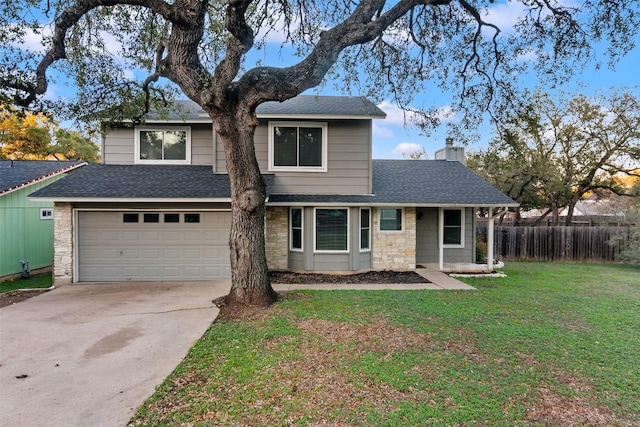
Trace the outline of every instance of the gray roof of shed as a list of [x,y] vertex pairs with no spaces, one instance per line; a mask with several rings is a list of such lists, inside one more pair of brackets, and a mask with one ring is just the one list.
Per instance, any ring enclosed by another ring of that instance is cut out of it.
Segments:
[[0,160],[0,194],[23,187],[31,183],[53,176],[71,169],[86,162],[80,161],[57,161],[35,160]]
[[[283,102],[267,102],[258,106],[256,110],[258,117],[263,116],[275,117],[312,116],[316,115],[326,117],[334,116],[339,117],[360,117],[383,118],[387,115],[370,101],[364,97],[300,95]],[[208,120],[208,116],[200,106],[191,100],[176,100],[173,105],[169,107],[168,117],[151,112],[147,115],[147,119],[154,121],[166,119],[173,120],[182,120],[186,122]]]
[[[386,205],[473,206],[494,205],[499,206],[516,205],[516,203],[459,162],[439,160],[373,160],[373,195],[269,195],[269,204],[319,204]],[[224,174],[214,174],[210,166],[121,165],[100,165],[92,164],[32,194],[31,197],[60,199],[230,199],[230,190],[228,176]],[[269,194],[274,175],[264,175]]]
[[[29,197],[59,199],[230,199],[230,188],[228,174],[213,174],[211,166],[143,165],[107,165],[91,164],[81,170],[31,194]],[[272,175],[264,175],[268,193],[272,180]]]

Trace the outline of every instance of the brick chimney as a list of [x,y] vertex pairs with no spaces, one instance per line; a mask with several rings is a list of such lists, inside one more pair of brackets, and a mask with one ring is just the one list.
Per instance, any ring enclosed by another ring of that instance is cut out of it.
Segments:
[[463,164],[465,163],[465,158],[464,147],[454,147],[453,144],[454,143],[453,138],[447,137],[445,141],[445,147],[435,152],[435,160],[457,161]]

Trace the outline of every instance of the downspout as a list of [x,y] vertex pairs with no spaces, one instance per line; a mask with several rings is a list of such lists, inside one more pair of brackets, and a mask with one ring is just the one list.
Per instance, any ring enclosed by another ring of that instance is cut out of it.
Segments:
[[487,266],[489,271],[493,271],[494,255],[494,223],[493,208],[490,207],[488,211],[487,241]]
[[439,260],[439,269],[440,271],[444,270],[444,257],[443,236],[444,224],[443,211],[441,207],[438,211],[438,220],[439,224],[438,231],[438,238]]

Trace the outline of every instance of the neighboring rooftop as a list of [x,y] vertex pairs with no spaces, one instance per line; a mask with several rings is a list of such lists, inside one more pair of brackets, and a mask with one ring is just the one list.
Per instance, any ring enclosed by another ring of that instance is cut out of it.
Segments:
[[[228,174],[213,174],[211,166],[144,165],[114,165],[90,164],[73,174],[33,193],[28,197],[60,199],[214,199],[229,200],[231,195]],[[268,193],[272,180],[272,175],[264,175]]]
[[47,178],[70,170],[84,164],[84,161],[57,161],[35,160],[0,160],[0,195],[18,189]]
[[[288,118],[311,116],[339,118],[383,118],[387,115],[370,101],[364,97],[301,95],[283,102],[269,102],[261,104],[256,111],[258,118]],[[159,114],[151,112],[146,116],[149,121],[169,120],[174,121],[206,121],[211,120],[200,106],[191,100],[176,100],[169,110],[165,117]]]

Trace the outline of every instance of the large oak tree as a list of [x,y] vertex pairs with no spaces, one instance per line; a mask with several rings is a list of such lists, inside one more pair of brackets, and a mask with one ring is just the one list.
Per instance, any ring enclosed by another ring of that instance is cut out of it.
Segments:
[[[254,131],[257,125],[256,107],[266,101],[283,101],[321,84],[327,77],[376,100],[391,96],[401,105],[408,105],[414,93],[437,85],[451,92],[457,100],[454,105],[464,124],[476,123],[487,110],[499,115],[514,100],[513,87],[519,73],[533,67],[552,85],[560,82],[593,58],[592,44],[604,42],[610,47],[610,59],[627,52],[637,31],[639,16],[635,5],[625,0],[566,2],[551,0],[522,0],[508,3],[517,6],[521,17],[511,30],[502,34],[486,12],[496,6],[493,0],[173,0],[19,0],[1,3],[0,38],[3,54],[0,64],[0,97],[23,106],[41,102],[55,71],[69,77],[78,88],[68,110],[80,114],[110,105],[113,118],[141,116],[154,100],[161,99],[173,87],[197,103],[209,114],[224,146],[232,192],[233,219],[230,236],[232,287],[228,302],[246,304],[269,304],[276,296],[269,283],[264,247],[265,188],[254,152]],[[22,45],[33,34],[44,39],[45,50],[25,50]],[[437,123],[435,106],[425,106],[422,125]],[[267,38],[278,32],[285,53],[274,52]],[[294,54],[291,65],[279,66],[277,56]],[[147,70],[148,76],[137,81],[131,69]],[[50,33],[41,24],[53,17]],[[115,40],[121,47],[117,53],[111,51]],[[47,107],[61,107],[58,102]]]

